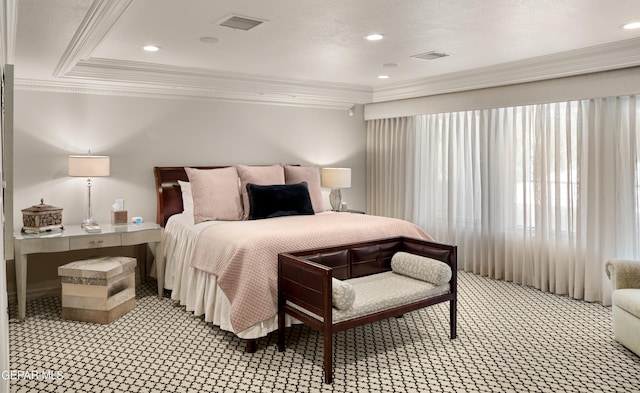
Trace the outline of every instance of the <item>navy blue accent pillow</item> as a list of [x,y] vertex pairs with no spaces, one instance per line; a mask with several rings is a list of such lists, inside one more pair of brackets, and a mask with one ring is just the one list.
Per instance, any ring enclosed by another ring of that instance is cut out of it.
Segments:
[[312,205],[307,182],[296,183],[298,184],[276,185],[258,185],[250,183],[246,185],[247,189],[250,209],[248,219],[251,220],[296,215],[314,215],[314,211]]

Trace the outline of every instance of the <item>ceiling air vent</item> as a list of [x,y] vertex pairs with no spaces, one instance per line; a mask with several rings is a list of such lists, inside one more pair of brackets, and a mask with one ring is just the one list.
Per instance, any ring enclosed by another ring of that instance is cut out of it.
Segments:
[[431,52],[426,52],[424,53],[411,56],[411,57],[426,60],[434,60],[440,58],[449,56],[450,55],[441,52],[433,51],[429,51]]
[[243,16],[233,15],[228,15],[217,23],[221,26],[247,31],[265,22],[265,20],[261,20],[256,18],[252,18]]

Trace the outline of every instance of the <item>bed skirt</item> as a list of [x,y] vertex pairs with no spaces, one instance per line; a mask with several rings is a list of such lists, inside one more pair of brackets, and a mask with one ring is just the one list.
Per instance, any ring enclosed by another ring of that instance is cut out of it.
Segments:
[[[219,327],[223,330],[232,332],[242,339],[253,339],[263,337],[278,329],[278,321],[277,314],[240,332],[235,332],[231,326],[230,317],[230,301],[218,286],[216,276],[196,269],[190,266],[191,258],[198,233],[181,224],[181,221],[189,222],[189,217],[175,217],[183,215],[176,215],[170,219],[163,233],[163,243],[165,255],[165,289],[171,290],[171,299],[176,300],[190,312],[199,317],[204,316],[205,321]],[[286,326],[301,322],[287,316]]]

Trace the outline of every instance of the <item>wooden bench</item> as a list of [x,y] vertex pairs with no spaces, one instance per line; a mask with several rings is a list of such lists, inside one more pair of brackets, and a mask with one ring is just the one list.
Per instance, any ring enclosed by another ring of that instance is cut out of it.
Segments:
[[[450,301],[450,339],[456,338],[457,260],[457,247],[428,241],[401,237],[392,238],[318,249],[279,254],[278,273],[278,351],[285,351],[285,315],[289,314],[324,335],[324,383],[332,383],[333,351],[333,334],[348,329],[392,317],[399,317],[409,312],[446,301]],[[451,268],[451,278],[448,283],[434,290],[429,290],[430,283],[391,272],[391,258],[400,251],[441,261]],[[332,277],[352,283],[356,293],[356,301],[350,310],[338,310],[332,306]],[[362,302],[358,302],[358,283],[365,279],[371,293],[371,283],[379,283],[376,294],[383,301],[364,306]],[[389,292],[397,292],[399,289],[416,293],[404,293],[402,299],[411,299],[405,302],[390,298]],[[390,279],[395,283],[402,282],[401,289],[394,285],[394,291],[388,291]]]

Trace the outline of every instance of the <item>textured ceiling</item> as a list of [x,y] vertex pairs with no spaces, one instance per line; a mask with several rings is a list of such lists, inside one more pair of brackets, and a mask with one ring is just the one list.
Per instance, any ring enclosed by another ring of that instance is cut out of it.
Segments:
[[[183,89],[194,95],[202,95],[197,86],[223,98],[279,94],[291,101],[321,99],[328,101],[370,102],[376,100],[376,91],[391,91],[416,83],[415,92],[395,94],[401,97],[434,93],[425,85],[458,76],[495,72],[507,63],[526,68],[531,59],[543,59],[535,66],[565,64],[566,72],[548,72],[548,77],[634,65],[640,60],[611,50],[618,43],[624,43],[625,54],[636,49],[640,57],[640,30],[624,31],[620,25],[640,18],[640,0],[316,0],[216,0],[94,0],[19,0],[15,58],[16,77],[23,83],[64,83],[122,86],[153,89]],[[259,18],[267,21],[250,31],[232,30],[215,23],[230,14]],[[410,56],[434,50],[450,55],[430,62]],[[374,32],[385,34],[385,39],[377,42],[365,41],[362,36]],[[587,64],[594,55],[588,48],[596,48],[597,55],[606,59],[593,66]],[[146,43],[161,46],[160,52],[148,53],[140,49]],[[220,41],[213,44],[200,42],[199,37],[215,37]],[[487,83],[501,84],[495,75]],[[379,74],[388,74],[390,79],[378,80]],[[396,67],[382,67],[388,63],[396,63]],[[464,89],[462,85],[448,90]],[[332,89],[331,95],[322,89]]]

